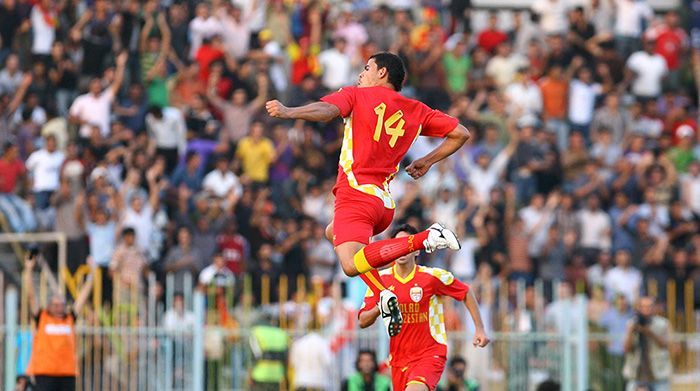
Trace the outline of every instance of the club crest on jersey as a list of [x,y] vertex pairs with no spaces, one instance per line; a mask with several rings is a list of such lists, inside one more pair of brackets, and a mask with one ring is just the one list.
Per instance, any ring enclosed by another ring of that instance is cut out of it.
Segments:
[[409,293],[412,300],[413,301],[417,303],[418,302],[422,299],[423,294],[423,290],[420,286],[415,286],[410,289]]

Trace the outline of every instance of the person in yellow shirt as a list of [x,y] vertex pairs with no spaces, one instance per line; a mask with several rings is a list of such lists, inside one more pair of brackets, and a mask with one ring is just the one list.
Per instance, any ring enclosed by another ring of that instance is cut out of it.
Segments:
[[269,172],[271,164],[275,161],[276,157],[275,149],[272,141],[264,136],[264,126],[262,122],[257,121],[252,123],[250,130],[249,135],[241,139],[238,144],[236,152],[236,158],[240,160],[245,178],[250,181],[265,184],[269,178]]

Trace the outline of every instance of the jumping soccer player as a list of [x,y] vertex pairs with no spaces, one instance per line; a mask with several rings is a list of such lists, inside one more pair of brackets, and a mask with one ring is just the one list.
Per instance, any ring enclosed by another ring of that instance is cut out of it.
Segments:
[[395,204],[389,192],[389,183],[398,171],[400,163],[418,135],[444,138],[443,142],[427,155],[411,163],[405,170],[415,179],[420,178],[435,164],[457,151],[468,140],[470,133],[457,120],[420,102],[399,95],[406,73],[404,64],[398,56],[386,52],[373,54],[358,77],[357,87],[347,87],[324,97],[318,102],[299,107],[286,107],[276,100],[266,102],[266,108],[271,117],[326,122],[339,116],[344,118],[345,126],[337,181],[333,191],[335,198],[335,214],[325,233],[333,243],[344,273],[349,276],[360,276],[380,300],[381,315],[392,338],[401,330],[402,318],[395,295],[383,286],[377,270],[398,258],[418,250],[429,252],[444,248],[459,249],[460,245],[455,233],[438,224],[434,224],[427,230],[405,237],[369,243],[371,237],[384,231],[392,222]]
[[[404,325],[401,334],[390,341],[390,363],[392,374],[393,389],[415,391],[434,390],[438,383],[445,367],[447,352],[447,340],[442,303],[439,296],[449,296],[464,303],[474,322],[476,331],[473,341],[474,346],[485,347],[490,341],[486,335],[475,295],[470,291],[469,286],[454,278],[452,274],[442,269],[425,267],[416,264],[418,251],[396,259],[394,266],[379,272],[383,283],[395,292],[403,315]],[[365,328],[373,324],[380,314],[380,309],[376,307],[377,297],[369,290],[359,314],[360,327]],[[417,230],[409,225],[402,225],[394,230],[392,238],[408,237],[416,234]]]

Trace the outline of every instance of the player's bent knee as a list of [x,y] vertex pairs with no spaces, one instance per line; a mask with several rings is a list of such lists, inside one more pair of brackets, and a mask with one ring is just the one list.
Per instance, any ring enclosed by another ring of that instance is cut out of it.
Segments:
[[359,273],[356,268],[352,259],[349,260],[345,259],[346,260],[341,259],[341,267],[345,275],[349,277],[354,277],[358,275],[359,275]]
[[326,239],[332,243],[333,243],[334,240],[333,235],[334,237],[333,228],[333,221],[331,221],[327,226],[325,229],[325,235]]

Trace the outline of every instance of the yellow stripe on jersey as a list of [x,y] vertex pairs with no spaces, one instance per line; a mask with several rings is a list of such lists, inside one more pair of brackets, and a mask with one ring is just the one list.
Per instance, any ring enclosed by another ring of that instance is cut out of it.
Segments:
[[436,342],[445,345],[447,344],[447,338],[445,326],[444,313],[443,306],[436,294],[430,297],[429,310],[429,326],[431,335]]
[[414,278],[417,267],[417,266],[413,265],[415,266],[406,278],[402,278],[397,271],[397,266],[395,263],[392,269],[393,275],[396,280],[403,284],[405,284],[409,282]]
[[454,277],[452,273],[443,269],[438,268],[434,268],[423,266],[419,266],[419,271],[430,274],[437,278],[445,285],[451,285],[454,281]]
[[[388,176],[383,183],[382,187],[372,184],[359,184],[352,170],[352,166],[354,162],[353,151],[353,140],[352,117],[345,118],[344,134],[339,163],[347,177],[349,185],[353,188],[367,194],[375,196],[379,198],[383,201],[385,207],[389,209],[395,209],[395,203],[390,194],[389,189],[389,183],[399,170],[399,165],[396,166],[395,172]],[[420,133],[421,127],[416,135],[416,139]]]

